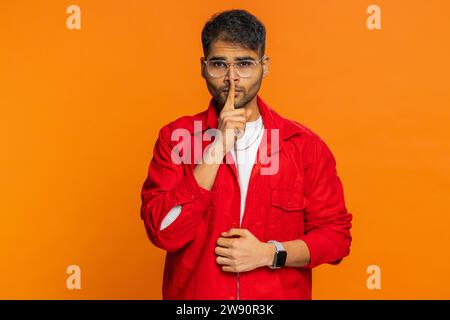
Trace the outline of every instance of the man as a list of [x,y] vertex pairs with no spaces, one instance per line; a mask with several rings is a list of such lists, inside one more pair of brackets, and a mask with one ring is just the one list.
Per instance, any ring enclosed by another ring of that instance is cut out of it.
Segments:
[[141,214],[150,240],[157,246],[167,251],[163,284],[163,299],[311,299],[311,269],[323,263],[336,264],[349,254],[351,239],[350,231],[352,215],[346,209],[341,181],[337,175],[335,159],[326,144],[314,133],[301,124],[284,118],[267,105],[258,94],[263,78],[268,75],[269,59],[265,54],[265,27],[256,17],[243,10],[230,10],[215,15],[203,26],[202,37],[204,55],[201,59],[201,72],[212,98],[206,111],[177,119],[162,128],[155,146],[147,178],[143,186]]

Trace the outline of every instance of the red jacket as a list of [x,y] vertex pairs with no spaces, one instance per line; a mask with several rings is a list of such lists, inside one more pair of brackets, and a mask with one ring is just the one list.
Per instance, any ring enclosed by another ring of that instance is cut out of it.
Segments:
[[[191,164],[177,164],[172,161],[171,152],[181,139],[173,142],[170,136],[175,129],[184,129],[190,134],[192,149],[195,144],[203,149],[211,142],[201,138],[207,128],[218,128],[217,114],[212,99],[207,110],[193,116],[182,117],[161,128],[155,146],[146,181],[143,185],[141,215],[149,238],[154,245],[167,251],[163,283],[163,299],[170,299],[281,299],[311,299],[311,269],[323,263],[337,264],[349,254],[351,241],[350,231],[352,216],[345,207],[343,188],[336,171],[336,162],[330,150],[320,137],[299,123],[281,117],[258,96],[257,101],[264,125],[265,131],[250,178],[243,221],[240,227],[240,192],[235,165],[230,154],[226,156],[229,162],[221,164],[211,191],[200,187],[193,176],[193,169],[196,164],[195,152],[189,155]],[[274,270],[264,267],[240,274],[224,272],[216,262],[214,250],[217,238],[232,227],[239,227],[250,230],[260,241],[276,240],[282,242],[301,238],[306,243],[310,252],[310,263],[304,267],[286,267]],[[161,223],[165,216],[176,205],[183,205],[179,217],[165,229],[160,230]],[[261,154],[278,158],[279,165],[276,174],[261,174],[261,170],[272,165]],[[279,146],[273,149],[272,131],[279,128]]]

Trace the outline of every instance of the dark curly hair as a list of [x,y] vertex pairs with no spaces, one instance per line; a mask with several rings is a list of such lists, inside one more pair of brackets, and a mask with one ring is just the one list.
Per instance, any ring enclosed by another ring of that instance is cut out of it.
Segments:
[[217,13],[212,16],[202,29],[202,40],[203,50],[205,57],[209,54],[210,46],[214,41],[220,40],[240,45],[248,49],[254,50],[263,56],[265,51],[265,41],[266,35],[265,26],[252,14],[245,10],[234,9]]

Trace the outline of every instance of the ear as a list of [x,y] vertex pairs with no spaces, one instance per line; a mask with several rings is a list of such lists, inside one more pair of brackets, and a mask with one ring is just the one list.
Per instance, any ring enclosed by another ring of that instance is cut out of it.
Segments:
[[269,62],[270,58],[269,57],[265,57],[262,64],[263,70],[263,77],[266,77],[268,75],[269,71]]
[[205,61],[204,57],[202,57],[200,58],[201,70],[201,75],[204,79],[205,77],[205,65],[204,61]]

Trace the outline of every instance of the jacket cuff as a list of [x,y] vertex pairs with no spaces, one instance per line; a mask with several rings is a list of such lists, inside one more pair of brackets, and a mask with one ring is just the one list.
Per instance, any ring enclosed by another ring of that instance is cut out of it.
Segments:
[[311,269],[321,264],[325,263],[327,259],[325,255],[324,248],[326,248],[330,245],[329,241],[326,236],[316,232],[312,232],[301,237],[300,240],[304,241],[308,248],[310,256],[309,263],[302,268]]
[[194,176],[192,171],[188,171],[184,178],[180,182],[171,192],[170,195],[173,200],[175,205],[183,205],[183,209],[192,213],[204,213],[207,209],[211,202],[215,194],[215,192],[207,190],[200,186]]

